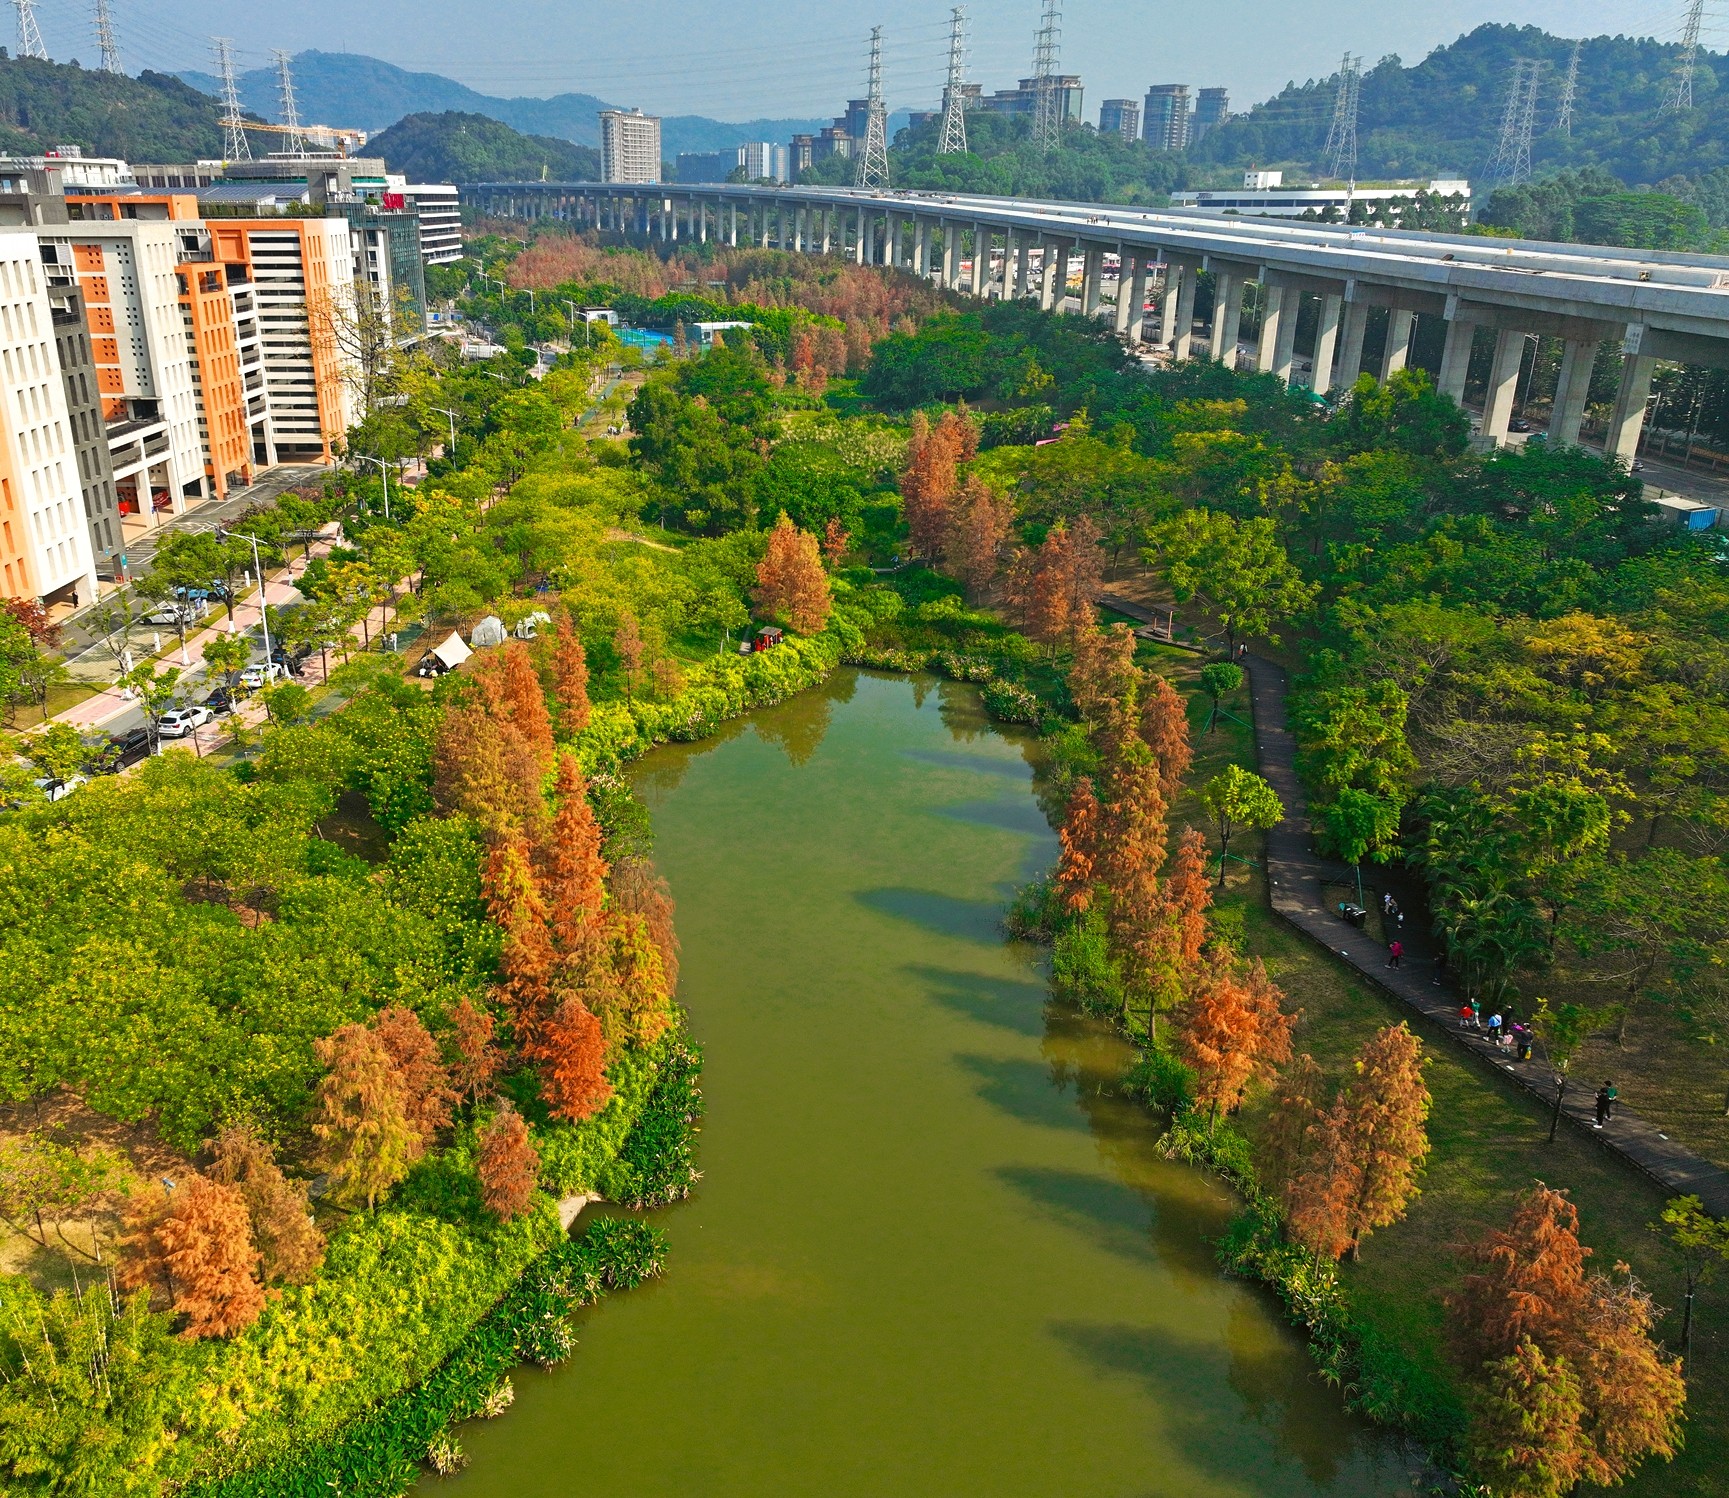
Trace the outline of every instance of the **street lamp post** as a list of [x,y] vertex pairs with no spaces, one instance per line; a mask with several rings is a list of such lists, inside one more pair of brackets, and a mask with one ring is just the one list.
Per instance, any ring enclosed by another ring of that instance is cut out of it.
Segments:
[[363,454],[354,454],[359,460],[376,464],[380,467],[384,493],[384,514],[386,521],[390,519],[389,498],[388,465],[382,459]]
[[447,408],[429,408],[437,414],[446,414],[449,424],[450,446],[447,456],[454,458],[454,452],[456,444],[456,425],[457,413]]
[[[266,680],[271,675],[272,655],[267,613],[266,581],[263,573],[258,541],[255,536],[244,535],[240,538],[250,543],[254,555],[255,571],[258,580],[260,620],[265,650]],[[228,540],[228,535],[219,527],[215,533],[218,540]]]

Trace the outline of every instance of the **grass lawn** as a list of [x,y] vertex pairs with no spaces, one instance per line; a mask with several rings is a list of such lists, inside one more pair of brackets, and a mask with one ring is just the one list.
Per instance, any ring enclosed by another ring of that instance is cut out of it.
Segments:
[[[1355,1303],[1370,1323],[1449,1383],[1441,1296],[1458,1278],[1455,1247],[1507,1222],[1516,1196],[1538,1179],[1569,1193],[1580,1210],[1581,1234],[1600,1269],[1624,1259],[1664,1305],[1672,1308],[1660,1331],[1678,1344],[1681,1280],[1675,1260],[1647,1227],[1666,1200],[1661,1189],[1569,1124],[1549,1145],[1547,1111],[1400,1003],[1372,988],[1270,912],[1260,871],[1233,862],[1221,906],[1241,913],[1248,951],[1261,956],[1301,1017],[1295,1044],[1337,1077],[1366,1039],[1386,1024],[1407,1020],[1425,1044],[1433,1109],[1428,1128],[1432,1149],[1419,1196],[1405,1220],[1365,1241],[1361,1264],[1343,1266]],[[1672,1464],[1650,1463],[1621,1491],[1638,1496],[1729,1494],[1729,1351],[1721,1330],[1727,1299],[1721,1284],[1702,1290],[1696,1311],[1685,1449]],[[1144,647],[1141,657],[1190,692],[1197,758],[1172,821],[1206,828],[1197,790],[1228,761],[1255,766],[1252,736],[1247,726],[1227,721],[1211,736],[1199,733],[1209,704],[1198,691],[1199,656],[1159,647]],[[1253,1136],[1266,1115],[1264,1094],[1247,1106],[1242,1120]],[[1246,700],[1225,704],[1241,719],[1249,718]],[[1585,1072],[1597,1069],[1597,1053],[1586,1053]],[[1258,858],[1258,849],[1246,845],[1237,851]]]
[[52,686],[46,696],[45,708],[40,709],[34,704],[20,705],[14,709],[11,726],[20,730],[38,726],[79,703],[97,694],[103,688],[95,684],[82,681],[73,681]]

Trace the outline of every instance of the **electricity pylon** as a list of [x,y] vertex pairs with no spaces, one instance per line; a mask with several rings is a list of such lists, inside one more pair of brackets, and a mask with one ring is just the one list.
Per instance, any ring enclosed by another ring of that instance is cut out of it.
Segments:
[[1361,71],[1361,58],[1346,53],[1342,59],[1335,96],[1334,116],[1324,150],[1327,174],[1334,179],[1354,183],[1357,159],[1357,126]]
[[17,48],[19,56],[47,60],[47,53],[36,18],[34,8],[35,0],[13,0],[17,15]]
[[1505,185],[1516,185],[1528,179],[1531,169],[1531,148],[1536,105],[1540,87],[1542,64],[1537,60],[1520,58],[1514,60],[1514,69],[1508,87],[1497,144],[1484,174],[1490,181]]
[[858,160],[855,181],[857,187],[870,190],[880,190],[889,187],[889,169],[886,140],[886,111],[882,89],[882,27],[872,28],[867,107],[867,133],[864,148]]
[[1037,36],[1033,74],[1034,110],[1031,139],[1035,149],[1048,152],[1060,145],[1063,109],[1059,67],[1061,28],[1061,0],[1045,0],[1041,28]]
[[237,86],[231,39],[224,37],[212,37],[212,47],[221,81],[224,118],[226,159],[233,161],[251,160],[249,139],[241,122],[242,115]]
[[943,115],[938,154],[964,154],[968,150],[965,121],[964,73],[966,28],[966,12],[961,6],[951,11],[951,35],[947,84],[945,89]]
[[120,59],[110,6],[107,0],[95,0],[93,17],[95,34],[99,55],[99,71],[120,75],[123,71]]
[[286,149],[289,154],[300,155],[305,153],[306,147],[300,124],[291,67],[291,56],[286,50],[275,50],[272,55],[277,68],[280,109]]
[[1693,80],[1696,67],[1706,0],[1690,0],[1684,23],[1676,72],[1664,100],[1663,113],[1677,113],[1689,111],[1693,108]]
[[1564,79],[1559,100],[1555,128],[1558,133],[1570,136],[1577,91],[1583,39],[1574,41],[1567,72]]

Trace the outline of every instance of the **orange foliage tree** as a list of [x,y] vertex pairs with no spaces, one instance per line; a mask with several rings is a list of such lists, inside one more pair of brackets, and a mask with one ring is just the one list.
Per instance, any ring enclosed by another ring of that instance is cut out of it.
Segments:
[[760,615],[785,618],[799,634],[810,635],[821,631],[832,608],[830,588],[815,538],[796,528],[784,512],[769,534],[765,555],[758,565],[753,600]]
[[1382,1029],[1363,1046],[1339,1099],[1340,1119],[1334,1133],[1351,1181],[1345,1223],[1354,1260],[1364,1236],[1401,1218],[1411,1197],[1416,1193],[1416,1176],[1430,1149],[1425,1127],[1431,1100],[1422,1076],[1423,1060],[1421,1043],[1402,1023]]
[[499,841],[489,851],[482,869],[482,892],[493,922],[505,931],[500,956],[502,995],[518,1028],[530,1026],[535,1016],[546,1007],[558,958],[549,931],[548,913],[536,881],[526,840],[519,833]]
[[1077,636],[1067,678],[1071,699],[1084,721],[1095,728],[1117,713],[1129,709],[1140,679],[1134,658],[1137,644],[1128,626],[1118,625],[1106,630],[1089,629]]
[[1067,910],[1081,911],[1091,907],[1097,875],[1102,812],[1090,777],[1080,776],[1074,784],[1059,837],[1061,851],[1054,879],[1057,894]]
[[611,872],[610,888],[613,903],[619,911],[636,915],[643,920],[648,935],[659,955],[664,982],[669,993],[676,991],[679,971],[679,947],[674,918],[675,910],[668,883],[657,874],[651,860],[639,857],[623,858]]
[[584,649],[567,612],[561,610],[557,621],[553,651],[553,666],[560,725],[565,737],[572,737],[586,727],[590,719],[591,705],[588,693],[588,671]]
[[849,533],[839,517],[831,517],[826,524],[821,545],[822,554],[826,563],[831,569],[839,567],[847,552],[851,538]]
[[542,812],[542,781],[551,764],[552,742],[543,699],[525,650],[519,657],[507,650],[489,657],[470,677],[458,697],[447,707],[434,740],[435,796],[442,809],[471,813],[489,838],[498,838],[517,826],[537,824]]
[[560,760],[555,788],[556,810],[541,849],[539,864],[539,888],[553,944],[561,956],[568,958],[596,939],[605,901],[608,867],[602,855],[603,835],[588,799],[587,783],[573,756],[565,753]]
[[125,1239],[120,1274],[123,1288],[136,1289],[158,1280],[171,1284],[174,1309],[187,1318],[181,1335],[189,1339],[229,1336],[249,1326],[262,1311],[266,1298],[257,1276],[260,1257],[252,1238],[246,1202],[236,1188],[194,1174],[180,1180],[165,1203],[149,1206],[133,1216],[133,1229]]
[[542,1094],[553,1116],[578,1123],[596,1114],[610,1099],[614,1091],[604,1075],[606,1044],[599,1020],[578,998],[566,998],[537,1029],[527,1049],[538,1070]]
[[524,1213],[532,1202],[538,1179],[539,1159],[523,1119],[509,1103],[504,1102],[481,1136],[476,1161],[476,1167],[484,1206],[502,1221],[508,1221]]
[[1139,693],[1140,720],[1139,733],[1159,768],[1162,789],[1167,802],[1174,802],[1192,763],[1193,752],[1185,701],[1167,678],[1149,671],[1143,675]]
[[318,1163],[332,1175],[332,1198],[342,1205],[375,1207],[380,1196],[403,1178],[425,1150],[424,1138],[410,1120],[402,1078],[380,1038],[368,1027],[351,1023],[314,1042],[315,1053],[327,1070],[317,1089],[312,1129],[319,1143]]
[[1269,1195],[1278,1201],[1289,1216],[1293,1191],[1312,1159],[1326,1105],[1326,1086],[1323,1071],[1313,1057],[1304,1052],[1281,1071],[1259,1144],[1258,1161],[1262,1184]]
[[1293,1018],[1281,1009],[1282,994],[1270,980],[1258,959],[1242,968],[1230,955],[1220,952],[1198,978],[1180,1029],[1180,1053],[1196,1075],[1196,1102],[1207,1107],[1213,1119],[1238,1107],[1251,1080],[1270,1076],[1289,1056]]
[[223,1130],[214,1143],[214,1162],[210,1176],[219,1184],[235,1188],[246,1205],[253,1241],[259,1251],[262,1275],[268,1282],[298,1284],[309,1282],[323,1261],[325,1242],[311,1215],[308,1188],[303,1181],[290,1181],[276,1164],[269,1145],[250,1127],[235,1124]]
[[933,428],[921,411],[912,420],[906,463],[901,476],[903,514],[909,528],[911,548],[914,554],[933,560],[941,557],[950,529],[950,506],[957,492],[957,465],[977,453],[977,432],[972,423],[954,411],[946,411]]
[[969,601],[980,602],[987,596],[1000,570],[1002,550],[1011,531],[1014,507],[998,496],[979,480],[971,477],[962,487],[951,508],[943,549],[949,570],[963,584]]
[[1102,580],[1104,559],[1098,543],[1102,532],[1088,517],[1068,522],[1058,521],[1035,552],[1019,551],[1009,571],[1008,603],[1029,637],[1053,649],[1073,643],[1095,620],[1093,601]]
[[420,1135],[424,1145],[429,1147],[439,1132],[450,1124],[456,1099],[437,1044],[417,1014],[404,1006],[391,1006],[377,1013],[371,1027],[400,1075],[405,1111],[409,1122]]
[[1679,1444],[1685,1389],[1678,1360],[1663,1353],[1651,1336],[1657,1308],[1623,1264],[1612,1277],[1585,1272],[1590,1250],[1579,1243],[1577,1210],[1565,1195],[1540,1184],[1520,1199],[1510,1224],[1462,1250],[1469,1272],[1447,1302],[1455,1352],[1469,1377],[1492,1397],[1499,1382],[1505,1395],[1506,1365],[1529,1342],[1552,1368],[1563,1363],[1577,1383],[1577,1414],[1549,1433],[1555,1451],[1577,1460],[1577,1477],[1600,1486],[1618,1485],[1649,1455],[1672,1456]]
[[502,1057],[494,1043],[495,1022],[491,1013],[464,994],[449,1011],[451,1056],[450,1071],[452,1083],[459,1095],[475,1102],[489,1090],[502,1065]]

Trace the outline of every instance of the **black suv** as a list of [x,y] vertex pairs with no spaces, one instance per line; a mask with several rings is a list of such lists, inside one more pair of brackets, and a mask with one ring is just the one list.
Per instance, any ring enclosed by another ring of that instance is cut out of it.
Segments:
[[149,756],[151,749],[150,736],[147,728],[138,725],[122,734],[110,736],[110,742],[116,752],[112,762],[112,769],[117,770],[138,762]]

